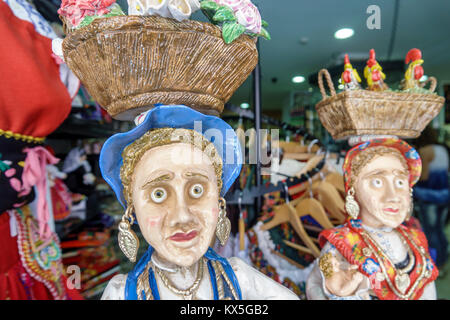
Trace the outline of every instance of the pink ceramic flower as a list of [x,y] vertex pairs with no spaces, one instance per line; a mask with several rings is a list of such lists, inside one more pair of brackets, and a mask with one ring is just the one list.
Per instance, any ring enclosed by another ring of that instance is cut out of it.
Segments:
[[261,17],[259,11],[255,5],[251,1],[247,0],[213,0],[220,5],[224,5],[228,6],[233,10],[237,20],[239,24],[243,25],[246,29],[248,31],[252,33],[259,34],[261,31]]
[[108,7],[115,3],[115,0],[62,0],[61,6],[57,13],[67,18],[71,24],[75,27],[79,25],[86,16],[90,16],[95,15],[100,16],[109,13],[109,9]]
[[249,1],[245,6],[241,7],[235,11],[236,18],[241,25],[245,26],[246,30],[253,33],[258,34],[261,32],[261,17],[259,11],[255,5],[254,5]]
[[221,5],[225,5],[230,7],[234,11],[239,8],[243,6],[246,2],[250,2],[247,0],[214,0],[217,4]]

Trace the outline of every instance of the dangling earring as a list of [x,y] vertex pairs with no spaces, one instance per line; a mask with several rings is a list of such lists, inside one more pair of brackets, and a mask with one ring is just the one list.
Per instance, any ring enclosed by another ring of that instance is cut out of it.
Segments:
[[351,187],[346,196],[345,203],[345,208],[347,212],[352,219],[357,219],[358,216],[360,211],[360,208],[354,197],[355,191],[353,187]]
[[226,202],[225,200],[222,196],[219,200],[219,216],[217,225],[216,230],[216,236],[219,240],[223,247],[226,243],[229,237],[231,229],[231,223],[229,219],[227,218],[226,213]]
[[414,208],[413,195],[413,190],[414,189],[410,188],[410,206],[408,214],[406,218],[406,222],[407,221],[412,217]]
[[131,262],[135,262],[139,246],[139,240],[134,232],[131,227],[134,221],[134,218],[132,214],[132,207],[128,207],[125,213],[122,217],[122,221],[119,224],[119,229],[118,238],[119,246],[122,251],[125,255]]

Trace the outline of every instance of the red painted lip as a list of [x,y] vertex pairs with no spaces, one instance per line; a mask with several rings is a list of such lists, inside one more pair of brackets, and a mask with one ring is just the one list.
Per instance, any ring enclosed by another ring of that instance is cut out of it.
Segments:
[[180,232],[175,234],[168,238],[170,239],[170,240],[182,242],[180,241],[188,241],[194,238],[198,235],[198,232],[194,230],[188,233],[182,233]]
[[399,209],[387,208],[385,209],[384,210],[384,211],[393,212],[394,213],[398,213],[399,211]]

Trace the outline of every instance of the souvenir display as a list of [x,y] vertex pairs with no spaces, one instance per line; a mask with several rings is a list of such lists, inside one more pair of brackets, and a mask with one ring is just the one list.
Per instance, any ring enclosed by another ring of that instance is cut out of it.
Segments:
[[[240,172],[242,163],[241,147],[233,129],[216,115],[222,111],[224,104],[254,68],[258,59],[254,37],[260,35],[268,37],[256,7],[249,1],[188,1],[182,2],[164,1],[157,5],[129,0],[130,12],[138,16],[126,16],[111,2],[103,1],[102,6],[90,11],[82,11],[80,3],[63,1],[60,11],[69,33],[61,45],[64,59],[94,97],[111,116],[122,120],[135,118],[136,127],[130,131],[114,135],[105,142],[100,155],[100,165],[104,179],[109,183],[125,211],[119,226],[118,240],[120,248],[131,262],[138,261],[133,270],[126,275],[116,275],[104,291],[102,299],[152,300],[167,299],[297,299],[295,294],[257,271],[238,258],[225,259],[216,254],[210,246],[215,238],[224,246],[230,234],[231,224],[226,215],[226,203],[223,197]],[[193,10],[200,8],[218,26],[194,21],[177,21],[170,19],[185,20]],[[139,239],[132,228],[135,221],[149,247],[145,254],[138,258]],[[84,55],[85,50],[91,51],[88,56]]]
[[[366,90],[345,85],[343,92],[336,94],[328,72],[322,69],[319,74],[319,83],[323,99],[316,106],[321,121],[335,139],[347,139],[352,147],[347,153],[343,167],[345,182],[345,208],[348,218],[345,224],[321,232],[319,239],[322,249],[307,283],[307,295],[309,299],[364,300],[370,299],[397,300],[436,299],[436,291],[434,283],[438,275],[438,271],[430,255],[426,237],[422,231],[404,224],[411,216],[413,209],[412,188],[419,179],[421,172],[421,159],[416,150],[399,138],[415,138],[439,112],[445,100],[433,92],[436,86],[436,80],[432,78],[431,89],[424,89],[418,80],[423,74],[420,49],[413,49],[408,52],[405,63],[410,63],[400,90],[389,89],[385,82],[386,76],[375,58],[375,52],[372,48],[364,73],[368,86]],[[332,96],[327,98],[322,79],[325,75]],[[344,73],[342,79],[347,84],[355,80]]]

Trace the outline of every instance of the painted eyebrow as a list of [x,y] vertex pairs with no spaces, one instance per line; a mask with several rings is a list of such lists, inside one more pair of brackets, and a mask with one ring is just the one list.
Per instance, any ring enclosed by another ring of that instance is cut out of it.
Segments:
[[406,170],[394,170],[394,174],[399,175],[405,176],[407,177],[409,176],[409,172]]
[[[368,177],[383,174],[389,173],[389,171],[385,170],[376,170],[367,174],[366,177]],[[404,170],[398,170],[396,169],[393,171],[395,175],[409,176],[407,175],[409,175],[408,171]]]
[[366,177],[368,177],[378,175],[385,173],[389,173],[388,172],[387,170],[375,170],[371,172],[370,171],[367,175],[366,173]]
[[184,176],[189,178],[194,177],[202,177],[204,179],[209,180],[208,176],[204,174],[198,172],[194,172],[188,171],[190,172],[186,172],[185,171]]
[[169,174],[163,174],[149,181],[144,183],[144,185],[140,188],[142,189],[146,189],[150,187],[155,184],[165,181],[169,181],[169,180],[173,179],[173,175]]

